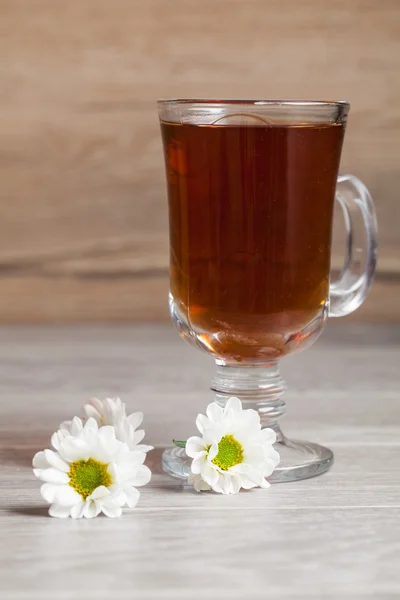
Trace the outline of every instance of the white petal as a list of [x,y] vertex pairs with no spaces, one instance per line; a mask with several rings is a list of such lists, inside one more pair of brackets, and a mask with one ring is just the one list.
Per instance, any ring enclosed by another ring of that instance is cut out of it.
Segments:
[[272,449],[270,449],[267,455],[269,459],[273,462],[274,468],[280,463],[280,456],[278,452],[276,450]]
[[83,430],[86,432],[90,430],[98,431],[99,427],[97,422],[96,419],[92,418],[89,418],[86,422],[83,427]]
[[208,418],[204,415],[199,413],[196,419],[196,426],[199,432],[203,435],[205,430],[208,426],[209,422]]
[[101,511],[101,505],[94,501],[86,501],[83,513],[84,518],[93,518],[97,516]]
[[132,468],[137,467],[143,464],[146,458],[146,454],[140,451],[135,448],[131,450],[124,444],[122,444],[120,451],[117,458],[121,465],[124,464],[128,464]]
[[194,486],[196,491],[200,492],[201,491],[208,491],[212,489],[209,484],[204,481],[201,477],[199,477],[196,482]]
[[145,458],[145,453],[131,452],[128,455],[116,457],[114,462],[110,463],[109,464],[108,470],[114,482],[122,482],[130,480],[136,476],[137,471],[141,468]]
[[107,497],[103,497],[101,500],[102,505],[105,505],[109,506],[113,505],[117,506],[121,506],[121,507],[125,505],[127,501],[127,496],[126,491],[132,489],[129,484],[125,484],[122,489],[118,484],[114,484],[107,489],[110,491],[110,495]]
[[115,432],[115,428],[112,426],[102,426],[98,432],[98,436],[101,441],[103,445],[111,455],[115,452],[118,447]]
[[[98,447],[103,445],[101,442],[101,438],[99,435],[99,430],[95,430],[90,427],[82,432],[78,439],[83,441],[86,445],[89,452],[89,456],[96,458],[92,453]],[[103,460],[99,462],[104,462]]]
[[138,487],[146,485],[151,479],[151,471],[147,466],[143,465],[141,465],[133,476],[129,478],[129,483],[133,485]]
[[143,419],[143,413],[141,412],[136,412],[129,415],[128,414],[127,420],[130,425],[135,429],[142,423]]
[[56,451],[58,451],[63,440],[69,435],[66,431],[58,430],[58,431],[54,433],[51,437],[51,444]]
[[70,468],[69,464],[64,461],[58,453],[51,450],[45,450],[44,452],[47,460],[50,465],[55,468],[63,472],[68,473],[70,469]]
[[119,419],[115,422],[114,426],[116,439],[120,441],[125,442],[130,446],[128,447],[134,447],[135,432],[133,428],[129,424],[126,420]]
[[197,454],[205,450],[205,446],[203,441],[201,437],[195,436],[193,436],[187,439],[185,451],[188,456],[193,458],[197,456]]
[[276,441],[276,434],[274,430],[270,428],[263,428],[260,433],[260,437],[263,443],[274,444]]
[[91,450],[88,445],[87,442],[79,438],[68,436],[62,442],[60,446],[58,451],[61,456],[65,461],[69,463],[74,462],[78,460],[87,460],[91,455]]
[[242,403],[239,398],[235,397],[230,397],[227,402],[224,408],[225,413],[229,412],[227,411],[236,413],[237,412],[241,412],[242,410]]
[[219,475],[219,474],[218,470],[209,463],[206,463],[203,468],[201,474],[203,479],[211,486],[212,486],[218,481]]
[[117,506],[110,506],[102,505],[101,508],[102,512],[108,517],[113,518],[120,517],[122,513],[122,511],[121,507]]
[[212,488],[202,479],[203,478],[199,475],[190,474],[188,478],[188,484],[193,485],[196,492],[205,491],[209,490]]
[[257,410],[251,409],[246,409],[236,416],[248,427],[252,427],[258,431],[261,431],[261,427],[260,416]]
[[95,397],[88,399],[88,405],[91,405],[97,412],[100,418],[103,411],[103,401]]
[[58,488],[59,486],[55,484],[48,483],[44,483],[40,488],[40,492],[44,500],[50,504],[52,504],[56,500]]
[[95,407],[90,404],[85,404],[83,408],[86,414],[87,418],[93,418],[98,422],[102,421],[101,420],[101,416]]
[[257,482],[255,482],[246,475],[241,475],[241,487],[244,489],[251,489],[255,487],[258,487],[259,483]]
[[211,461],[217,456],[218,452],[218,443],[213,443],[210,448],[208,454],[208,460]]
[[46,469],[50,467],[50,465],[48,462],[44,451],[40,451],[35,454],[33,458],[32,463],[33,467],[37,469]]
[[107,470],[111,477],[112,481],[112,486],[113,486],[117,485],[120,481],[124,481],[123,480],[122,474],[121,477],[118,469],[114,463],[110,463]]
[[54,432],[56,433],[53,433],[50,439],[51,440],[51,444],[54,449],[58,451],[60,444],[61,440],[60,440],[58,432]]
[[211,486],[213,490],[214,491],[218,493],[224,493],[224,478],[222,475],[218,474],[218,478],[216,482]]
[[68,431],[69,434],[75,436],[82,432],[83,428],[83,424],[82,420],[78,417],[75,416],[72,420],[69,428]]
[[95,436],[95,437],[88,445],[90,449],[90,457],[102,463],[110,463],[110,461],[114,459],[116,453],[116,449],[115,442],[108,446],[99,436]]
[[[64,484],[68,483],[69,479],[68,475],[66,473],[55,468],[47,468],[49,469],[40,470],[34,469],[35,475],[41,480],[45,482],[57,484]],[[40,474],[37,474],[37,471],[40,471]]]
[[223,416],[223,410],[216,402],[212,402],[207,406],[206,413],[209,420],[213,422],[218,423],[220,422]]
[[234,476],[232,477],[231,478],[231,493],[233,494],[237,494],[239,491],[241,487],[241,477],[239,476]]
[[254,427],[249,427],[246,425],[238,427],[236,423],[236,426],[231,426],[231,433],[240,444],[245,448],[249,444],[254,443],[257,439],[259,435],[259,431],[255,430]]
[[143,439],[145,435],[145,431],[143,430],[138,430],[134,432],[133,437],[133,444],[136,445],[140,443]]
[[73,506],[70,510],[70,514],[73,519],[79,519],[83,517],[85,506],[85,502],[82,500],[81,502]]
[[259,487],[263,488],[265,489],[270,487],[271,485],[266,479],[262,478],[260,482]]
[[68,518],[70,515],[70,507],[63,506],[56,504],[52,504],[49,509],[49,514],[51,517],[60,518]]
[[252,444],[245,447],[244,452],[244,462],[251,465],[262,464],[265,460],[266,456],[264,448],[261,444]]
[[206,462],[206,456],[207,458],[206,452],[201,452],[196,455],[196,458],[194,458],[191,464],[191,472],[194,474],[200,474]]
[[101,498],[105,498],[109,496],[110,496],[110,492],[107,487],[106,488],[103,484],[102,486],[98,486],[87,499],[88,501],[93,500],[97,500]]
[[223,492],[221,493],[225,494],[229,494],[232,493],[232,489],[231,480],[230,476],[226,475],[222,478],[221,484]]
[[141,452],[146,453],[154,449],[154,447],[152,446],[141,444],[140,444],[136,446],[135,447],[134,449]]
[[101,425],[106,425],[113,426],[119,414],[119,407],[113,398],[105,398],[103,401],[103,407],[101,413]]
[[129,425],[127,420],[126,409],[126,405],[118,398],[107,398],[105,401],[105,407],[103,415],[104,420],[103,424],[115,425],[119,421],[123,421]]
[[267,477],[271,475],[275,469],[276,465],[276,462],[270,459],[266,459],[265,463],[264,463],[262,471],[262,475],[263,477]]
[[56,503],[65,506],[69,506],[71,507],[76,504],[80,502],[82,498],[79,493],[75,490],[69,485],[61,485],[57,486]]
[[242,473],[242,469],[243,463],[239,463],[229,468],[229,474],[234,476],[239,475]]
[[71,429],[72,425],[72,421],[70,420],[66,420],[62,422],[59,427],[59,431],[61,431],[65,434],[70,434]]
[[124,489],[126,496],[127,505],[131,508],[134,508],[137,504],[140,496],[140,492],[134,487],[130,487],[126,486]]
[[[244,462],[238,465],[237,465],[240,469],[240,473],[247,476],[251,479],[254,479],[254,481],[258,480],[261,475],[261,471],[262,471],[257,464],[252,464],[248,462]],[[261,463],[261,467],[264,467],[265,463],[264,459]]]
[[109,414],[115,419],[122,418],[126,419],[126,406],[124,402],[122,402],[121,398],[117,397],[113,397],[111,398],[107,398],[104,400],[104,404],[107,409]]

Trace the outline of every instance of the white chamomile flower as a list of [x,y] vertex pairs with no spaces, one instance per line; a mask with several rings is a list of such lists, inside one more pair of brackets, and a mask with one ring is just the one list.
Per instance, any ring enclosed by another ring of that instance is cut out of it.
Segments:
[[276,439],[276,434],[271,428],[262,429],[259,415],[256,411],[251,409],[243,410],[241,400],[232,396],[227,402],[224,408],[215,403],[211,403],[207,408],[207,416],[199,414],[195,423],[202,437],[195,436],[188,439],[186,445],[186,452],[189,457],[193,458],[189,483],[193,484],[196,491],[212,489],[216,492],[226,494],[237,493],[241,488],[248,489],[256,487],[266,488],[270,485],[265,478],[270,476],[279,462],[279,455],[272,446]]
[[143,451],[131,450],[126,443],[116,439],[114,427],[110,426],[99,427],[95,419],[89,418],[84,425],[80,419],[75,417],[68,428],[62,428],[51,437],[54,450],[47,449],[36,454],[33,459],[34,474],[44,483],[41,488],[41,493],[44,499],[51,504],[49,514],[54,517],[67,518],[95,517],[101,512],[110,517],[121,516],[121,508],[126,504],[132,508],[137,504],[140,495],[136,487],[146,485],[151,479],[151,470],[143,464],[146,455]]
[[[118,397],[113,398],[107,398],[103,400],[96,398],[92,398],[84,406],[84,410],[86,417],[95,419],[99,426],[109,425],[114,427],[117,439],[127,443],[130,449],[145,452],[152,450],[152,446],[140,444],[144,437],[145,433],[144,429],[136,430],[143,420],[143,413],[139,412],[133,413],[129,415],[126,414],[126,404]],[[73,427],[73,422],[66,421],[59,427],[67,432]]]

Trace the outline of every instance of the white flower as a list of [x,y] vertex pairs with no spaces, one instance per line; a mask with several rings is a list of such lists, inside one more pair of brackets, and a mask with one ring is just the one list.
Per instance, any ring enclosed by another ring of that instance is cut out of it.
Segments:
[[[127,443],[130,449],[145,452],[152,450],[152,446],[140,444],[146,432],[142,429],[136,431],[137,427],[142,423],[143,417],[143,413],[139,412],[133,413],[127,416],[126,411],[126,406],[119,397],[114,398],[107,398],[103,400],[96,398],[92,398],[84,406],[86,417],[95,419],[99,426],[109,425],[114,427],[117,439]],[[60,425],[60,429],[69,432],[73,426],[71,421],[66,421]]]
[[188,439],[186,445],[186,452],[189,457],[193,458],[189,483],[193,484],[196,491],[211,489],[216,492],[225,494],[236,493],[242,488],[247,489],[258,487],[269,487],[266,477],[270,476],[279,462],[279,455],[274,449],[272,445],[276,440],[276,434],[271,428],[261,429],[260,417],[257,411],[251,409],[243,410],[241,400],[232,396],[227,402],[224,408],[215,403],[211,403],[207,408],[207,416],[199,414],[196,421],[197,427],[202,437],[195,436]]
[[80,419],[75,417],[68,428],[62,428],[51,437],[54,450],[47,449],[36,454],[33,459],[34,474],[45,483],[41,486],[41,493],[44,499],[51,504],[49,514],[54,517],[91,518],[102,512],[109,517],[121,516],[121,508],[126,504],[132,508],[137,504],[140,495],[136,487],[145,485],[151,479],[151,471],[143,464],[146,454],[141,451],[130,449],[127,444],[116,438],[114,427],[110,426],[99,427],[95,419],[89,418],[84,425]]

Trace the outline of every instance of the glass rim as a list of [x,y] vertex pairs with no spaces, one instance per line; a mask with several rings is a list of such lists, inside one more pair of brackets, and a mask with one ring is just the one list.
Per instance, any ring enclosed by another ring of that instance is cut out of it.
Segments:
[[277,105],[281,106],[283,105],[299,107],[303,106],[314,107],[325,107],[329,106],[336,107],[350,107],[350,103],[345,100],[313,100],[291,99],[229,99],[195,98],[168,98],[164,99],[158,99],[156,104],[165,105],[171,104],[194,105],[225,105],[244,105],[260,106],[267,105]]

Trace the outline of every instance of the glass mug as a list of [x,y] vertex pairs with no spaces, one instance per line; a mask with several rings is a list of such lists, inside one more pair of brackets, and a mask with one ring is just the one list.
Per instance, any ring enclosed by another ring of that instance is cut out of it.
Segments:
[[[328,469],[333,460],[332,451],[317,444],[287,439],[280,430],[279,421],[286,408],[282,395],[286,386],[279,373],[279,359],[310,346],[321,333],[327,316],[344,316],[359,307],[368,293],[376,267],[377,227],[373,202],[364,184],[352,175],[338,176],[342,145],[349,107],[348,102],[314,101],[198,100],[176,99],[158,101],[165,159],[169,205],[170,241],[170,308],[172,319],[183,339],[213,356],[216,363],[216,373],[212,383],[215,399],[222,407],[230,396],[239,396],[245,408],[254,408],[259,412],[263,427],[275,428],[281,461],[270,481],[296,480],[319,474]],[[334,199],[342,208],[347,234],[347,247],[344,265],[339,279],[330,284],[330,269]],[[190,462],[183,449],[176,447],[163,452],[163,468],[173,476],[184,478],[190,473]]]

